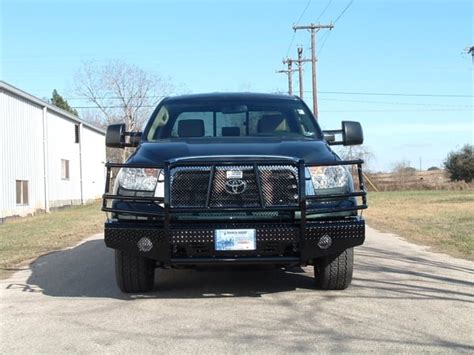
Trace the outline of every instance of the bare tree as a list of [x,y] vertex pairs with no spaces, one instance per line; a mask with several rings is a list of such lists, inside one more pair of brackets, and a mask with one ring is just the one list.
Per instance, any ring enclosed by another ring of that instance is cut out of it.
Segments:
[[[336,151],[342,160],[359,160],[359,159],[364,161],[364,167],[362,173],[365,179],[374,190],[379,191],[367,173],[370,173],[370,163],[374,157],[373,153],[370,150],[367,146],[359,145],[358,146],[354,146],[340,147],[336,148]],[[358,181],[358,175],[356,167],[354,165],[350,165],[350,170],[353,176],[354,181]]]
[[402,159],[402,160],[396,162],[392,164],[392,173],[400,187],[406,187],[410,178],[412,178],[416,173],[416,169],[410,166],[410,161],[406,159]]
[[80,118],[89,123],[97,127],[105,130],[108,124],[108,123],[104,118],[103,114],[99,111],[96,109],[80,109]]
[[361,145],[356,146],[352,146],[344,147],[339,148],[338,153],[343,160],[353,160],[362,159],[365,163],[365,170],[369,170],[367,168],[374,157],[373,153],[370,150],[367,146]]
[[395,173],[400,173],[400,172],[404,173],[409,172],[407,173],[412,173],[416,172],[416,169],[412,167],[411,166],[410,161],[404,158],[405,159],[403,159],[392,164],[392,172]]
[[140,130],[155,106],[162,98],[174,92],[174,88],[170,81],[162,78],[156,74],[144,70],[135,65],[116,60],[101,66],[94,62],[85,62],[76,74],[74,79],[75,85],[73,89],[76,95],[93,104],[101,114],[99,118],[105,125],[120,122],[126,123],[129,130],[134,131]]

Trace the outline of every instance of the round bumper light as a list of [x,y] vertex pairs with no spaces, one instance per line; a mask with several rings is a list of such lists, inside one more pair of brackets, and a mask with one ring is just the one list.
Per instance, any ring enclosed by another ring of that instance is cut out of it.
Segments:
[[137,245],[140,252],[148,252],[153,248],[153,244],[151,240],[149,238],[143,237],[138,241]]
[[325,234],[319,239],[318,244],[317,244],[319,248],[324,250],[329,248],[332,244],[332,238],[327,234]]

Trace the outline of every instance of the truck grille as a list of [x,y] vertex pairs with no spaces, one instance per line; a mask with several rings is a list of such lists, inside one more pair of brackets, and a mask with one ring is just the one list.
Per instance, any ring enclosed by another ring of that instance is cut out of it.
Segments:
[[[299,190],[298,185],[298,171],[297,167],[290,165],[243,165],[234,166],[183,166],[172,168],[170,172],[170,193],[171,207],[180,208],[237,208],[280,207],[298,207]],[[240,177],[235,178],[226,176],[228,171],[241,172]]]

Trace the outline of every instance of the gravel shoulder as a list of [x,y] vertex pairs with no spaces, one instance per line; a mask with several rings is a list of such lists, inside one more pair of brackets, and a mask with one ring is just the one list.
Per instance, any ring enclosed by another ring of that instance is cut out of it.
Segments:
[[368,228],[367,244],[356,249],[356,262],[353,285],[345,291],[322,291],[314,289],[312,268],[286,270],[227,270],[211,271],[179,270],[159,270],[157,274],[157,290],[151,294],[130,296],[121,294],[115,286],[112,251],[105,248],[101,234],[87,239],[75,247],[46,255],[8,278],[0,281],[0,353],[51,352],[121,352],[148,353],[152,352],[205,353],[372,352],[474,352],[474,263],[442,254],[430,252],[428,248],[410,243],[396,236]]

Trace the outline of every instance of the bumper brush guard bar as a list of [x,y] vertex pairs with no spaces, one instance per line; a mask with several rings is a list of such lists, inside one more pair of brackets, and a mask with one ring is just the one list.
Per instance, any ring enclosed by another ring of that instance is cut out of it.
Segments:
[[[250,161],[253,166],[260,198],[260,207],[209,207],[209,197],[212,190],[213,176],[216,166],[233,166],[241,164],[250,165],[248,160],[240,161],[236,160],[223,162],[189,161],[183,161],[168,163],[162,165],[105,163],[107,168],[105,193],[103,195],[102,211],[146,217],[162,217],[164,224],[168,226],[173,212],[261,212],[278,211],[301,212],[301,222],[304,226],[307,214],[322,214],[362,210],[367,208],[367,196],[362,168],[363,160],[357,160],[304,164],[303,160],[289,160]],[[211,173],[207,193],[208,197],[205,207],[189,208],[171,207],[170,200],[170,170],[178,166],[211,166]],[[258,167],[263,166],[280,165],[294,165],[298,169],[299,201],[298,206],[265,206],[260,181],[260,172]],[[112,168],[147,168],[162,169],[164,173],[164,197],[144,196],[126,196],[109,193],[111,186]],[[359,191],[332,194],[312,195],[305,195],[305,167],[334,166],[336,165],[357,166],[358,185]],[[306,202],[334,199],[340,200],[354,197],[361,197],[363,203],[348,207],[312,208]],[[142,203],[150,206],[164,205],[162,209],[154,211],[133,210],[130,204],[130,209],[121,209],[109,206],[109,200],[124,202]]]

